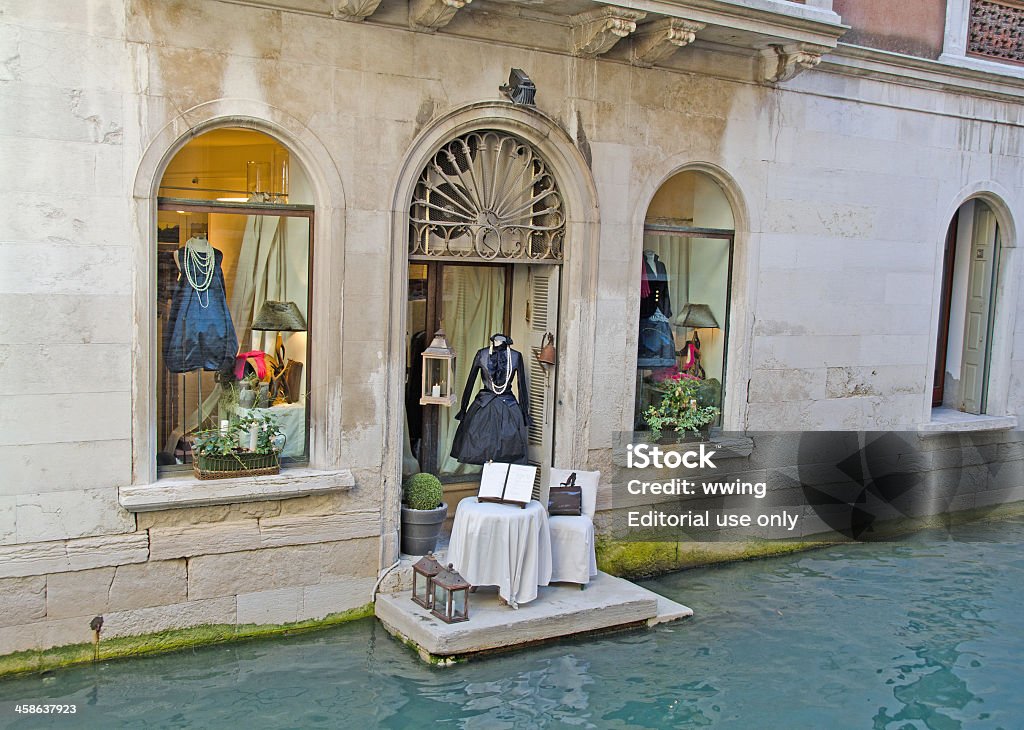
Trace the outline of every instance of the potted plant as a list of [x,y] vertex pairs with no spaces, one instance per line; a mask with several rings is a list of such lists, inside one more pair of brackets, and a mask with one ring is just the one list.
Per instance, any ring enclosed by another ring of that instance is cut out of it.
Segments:
[[679,373],[663,381],[664,391],[660,404],[650,406],[644,410],[643,414],[655,440],[660,440],[664,431],[673,429],[682,439],[689,432],[697,436],[706,435],[707,428],[717,417],[720,409],[706,403],[707,392],[712,392],[700,378],[684,373]]
[[401,552],[411,555],[424,555],[433,551],[443,523],[447,515],[447,504],[442,502],[443,492],[440,480],[432,474],[422,472],[413,475],[405,483],[403,487],[401,534]]
[[285,436],[273,415],[262,412],[254,412],[233,420],[226,429],[213,429],[196,432],[192,437],[193,467],[196,478],[209,479],[266,474],[277,474],[280,470],[279,454],[283,447]]

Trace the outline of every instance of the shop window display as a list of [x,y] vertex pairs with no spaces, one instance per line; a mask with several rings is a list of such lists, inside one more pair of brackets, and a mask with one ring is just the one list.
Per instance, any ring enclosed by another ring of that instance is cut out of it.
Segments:
[[[637,385],[633,427],[640,432],[651,429],[644,412],[660,407],[673,382],[686,377],[697,384],[693,407],[717,409],[721,413],[726,373],[730,284],[734,234],[732,210],[717,182],[701,172],[682,172],[666,182],[652,201],[646,217],[638,283],[640,303],[637,344]],[[716,417],[714,425],[720,425],[720,415]]]
[[[553,439],[554,405],[559,270],[562,261],[565,219],[561,194],[547,163],[529,143],[515,136],[492,130],[477,130],[446,142],[425,166],[412,197],[409,220],[409,288],[407,316],[407,376],[404,472],[428,471],[447,481],[471,481],[488,458],[545,466],[550,463]],[[422,353],[433,332],[442,328],[456,356],[454,371],[456,401],[450,405],[420,404]],[[538,359],[550,334],[549,363]]]
[[304,461],[308,452],[308,411],[310,278],[314,213],[304,172],[291,161],[287,149],[267,135],[250,130],[228,128],[211,131],[192,140],[172,159],[162,179],[158,200],[157,271],[157,466],[163,474],[191,464],[193,435],[199,431],[222,428],[236,419],[255,414],[271,415],[287,436],[281,455],[284,461]]

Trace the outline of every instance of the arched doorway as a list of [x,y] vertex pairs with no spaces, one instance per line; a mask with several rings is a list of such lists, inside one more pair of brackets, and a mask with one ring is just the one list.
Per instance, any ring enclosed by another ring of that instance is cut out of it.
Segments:
[[[454,434],[481,384],[467,382],[477,350],[488,347],[492,334],[504,334],[522,356],[525,388],[516,380],[508,382],[509,390],[528,417],[527,450],[524,460],[540,467],[539,476],[551,465],[554,435],[556,366],[543,364],[536,358],[547,335],[558,338],[559,289],[566,231],[565,205],[553,171],[538,149],[515,133],[485,128],[464,133],[442,144],[422,169],[412,193],[408,219],[408,278],[405,343],[407,373],[405,399],[403,472],[429,471],[450,482],[470,481],[480,467],[452,453]],[[459,400],[451,407],[420,403],[421,353],[438,329],[443,329],[457,356],[454,390]]]
[[986,201],[977,198],[966,201],[954,214],[945,238],[943,276],[932,400],[933,407],[942,406],[973,414],[988,413],[989,378],[993,343],[992,332],[996,309],[996,292],[1002,245],[1000,228],[995,211]]

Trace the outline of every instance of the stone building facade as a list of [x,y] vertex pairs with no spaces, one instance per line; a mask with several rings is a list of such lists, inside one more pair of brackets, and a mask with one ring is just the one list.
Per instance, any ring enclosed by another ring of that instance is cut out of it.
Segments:
[[[986,430],[995,443],[1010,442],[1024,399],[1024,337],[1016,223],[1024,213],[1024,68],[1005,50],[985,56],[983,31],[971,32],[978,2],[919,0],[892,17],[891,3],[838,0],[505,1],[489,0],[14,0],[0,10],[4,224],[0,250],[0,654],[92,641],[91,617],[104,615],[104,637],[207,625],[284,624],[357,609],[371,602],[378,575],[397,560],[409,341],[410,266],[430,261],[410,254],[410,211],[425,170],[444,145],[477,132],[516,140],[545,165],[560,195],[562,255],[549,265],[559,284],[544,326],[557,334],[558,371],[547,373],[537,440],[541,465],[589,465],[611,473],[613,435],[636,428],[641,272],[649,235],[720,240],[725,257],[706,274],[696,253],[690,291],[714,279],[721,302],[703,349],[721,387],[721,426],[727,430]],[[312,217],[308,309],[306,457],[273,477],[206,482],[158,469],[158,235],[164,176],[185,146],[222,129],[258,132],[281,144],[304,175]],[[986,294],[972,311],[970,254],[981,229],[980,209],[991,234]],[[513,103],[499,88],[517,67],[536,84],[536,106]],[[983,319],[977,373],[967,378],[966,320]],[[510,282],[537,261],[508,259]],[[948,234],[967,261],[943,257]],[[935,400],[938,361],[947,393]],[[454,499],[472,478],[447,487]],[[1012,2],[1001,22],[1015,28]]]

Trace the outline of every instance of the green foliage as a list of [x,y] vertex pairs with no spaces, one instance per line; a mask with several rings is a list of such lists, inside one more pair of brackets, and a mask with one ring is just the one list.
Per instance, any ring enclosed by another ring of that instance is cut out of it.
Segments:
[[410,509],[431,510],[438,508],[442,503],[443,491],[440,480],[432,474],[420,472],[412,476],[406,481],[403,491],[403,501]]
[[709,383],[689,375],[681,374],[664,381],[666,390],[659,405],[653,405],[644,410],[643,415],[652,432],[654,438],[659,439],[665,430],[675,430],[681,437],[688,431],[698,435],[702,427],[713,422],[719,414],[719,409],[712,405],[707,405],[709,397],[713,397],[715,391]]
[[222,433],[219,429],[209,429],[193,433],[193,453],[205,456],[229,455],[237,451],[248,451],[250,428],[255,425],[258,431],[255,453],[266,454],[279,450],[274,442],[282,436],[283,432],[274,416],[266,412],[252,411],[243,416],[234,418],[226,432]]

